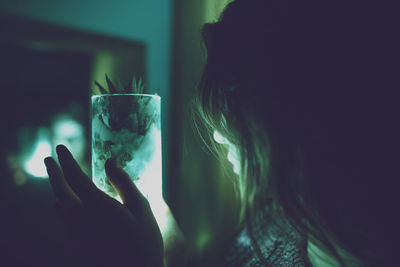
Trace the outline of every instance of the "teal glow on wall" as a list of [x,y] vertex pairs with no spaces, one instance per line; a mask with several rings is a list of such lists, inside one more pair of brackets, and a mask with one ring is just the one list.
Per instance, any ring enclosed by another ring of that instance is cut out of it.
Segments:
[[35,1],[27,0],[4,0],[0,2],[0,11],[6,13],[25,17],[52,24],[64,26],[125,39],[143,42],[147,46],[148,56],[147,69],[148,87],[154,89],[159,89],[160,95],[165,98],[170,82],[170,60],[172,23],[171,12],[172,14],[171,0],[120,0],[116,1],[100,0],[84,0],[78,1],[60,0],[56,1],[52,0],[39,0]]

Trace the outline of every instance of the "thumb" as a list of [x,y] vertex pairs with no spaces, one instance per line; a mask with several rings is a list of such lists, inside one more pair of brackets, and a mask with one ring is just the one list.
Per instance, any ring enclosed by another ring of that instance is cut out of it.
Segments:
[[136,215],[139,215],[144,213],[150,208],[147,200],[141,193],[132,181],[127,173],[121,168],[117,164],[113,159],[109,159],[106,161],[105,168],[106,174],[109,180],[118,192],[121,198],[123,203],[127,206],[130,211]]

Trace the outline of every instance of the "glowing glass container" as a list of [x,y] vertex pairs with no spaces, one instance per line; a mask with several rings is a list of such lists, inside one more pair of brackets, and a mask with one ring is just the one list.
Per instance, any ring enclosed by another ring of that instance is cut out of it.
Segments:
[[107,179],[104,166],[107,159],[112,158],[126,171],[143,195],[150,199],[158,199],[162,197],[162,171],[161,148],[161,106],[160,97],[156,95],[138,94],[105,94],[101,95],[95,95],[91,97],[92,116],[92,177],[95,185],[110,196],[118,199],[118,194],[114,188]]

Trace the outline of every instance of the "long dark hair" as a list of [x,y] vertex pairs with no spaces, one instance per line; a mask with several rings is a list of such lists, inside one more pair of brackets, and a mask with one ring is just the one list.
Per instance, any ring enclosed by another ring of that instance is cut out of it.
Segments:
[[283,6],[280,1],[254,0],[236,0],[228,5],[217,23],[203,25],[203,37],[207,52],[207,59],[199,86],[198,113],[211,138],[215,129],[240,149],[242,172],[237,182],[242,202],[242,219],[248,222],[256,209],[270,201],[277,215],[286,217],[300,232],[306,233],[313,243],[337,259],[340,264],[346,265],[341,251],[346,251],[365,264],[374,266],[375,262],[390,261],[392,245],[387,230],[395,231],[391,208],[397,200],[391,186],[395,185],[393,160],[395,141],[393,122],[395,112],[390,99],[382,90],[385,82],[394,80],[388,71],[392,66],[380,56],[384,53],[378,43],[366,38],[371,36],[360,30],[355,33],[360,19],[365,24],[361,12],[356,21],[349,11],[345,11],[331,3],[312,7],[296,2]]

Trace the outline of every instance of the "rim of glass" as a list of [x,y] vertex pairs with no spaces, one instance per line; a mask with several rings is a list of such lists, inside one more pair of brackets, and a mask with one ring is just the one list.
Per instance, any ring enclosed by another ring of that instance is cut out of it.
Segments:
[[114,93],[112,94],[100,94],[92,95],[91,98],[101,97],[108,96],[146,96],[156,98],[162,98],[158,95],[154,94],[146,94],[130,93]]

